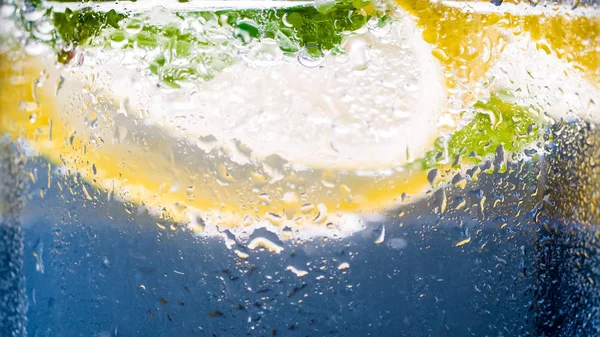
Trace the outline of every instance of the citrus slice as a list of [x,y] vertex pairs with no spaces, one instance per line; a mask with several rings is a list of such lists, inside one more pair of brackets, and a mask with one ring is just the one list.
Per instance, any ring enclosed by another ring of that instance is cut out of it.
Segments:
[[[69,60],[69,66],[56,68],[52,54],[3,63],[4,79],[19,77],[20,83],[2,84],[11,90],[3,92],[3,129],[16,136],[34,140],[34,148],[52,161],[76,172],[86,179],[125,199],[166,210],[168,216],[180,221],[192,213],[200,215],[206,222],[239,227],[241,223],[266,222],[276,226],[312,226],[324,228],[327,223],[338,222],[343,211],[376,212],[397,201],[403,193],[418,194],[428,185],[424,172],[407,167],[409,153],[422,154],[433,144],[446,96],[439,68],[428,47],[414,32],[412,21],[407,18],[403,21],[350,34],[340,42],[335,52],[319,46],[315,54],[311,49],[310,31],[300,36],[300,48],[291,59],[267,37],[254,44],[243,41],[241,60],[228,64],[203,81],[177,81],[178,89],[164,83],[148,66],[144,59],[124,60],[127,51],[105,49],[90,44]],[[134,56],[152,54],[135,36]],[[97,20],[114,14],[101,15],[70,12],[68,16]],[[73,42],[81,43],[93,37],[80,34]],[[22,113],[22,105],[31,108],[28,115]],[[23,97],[21,105],[11,97]],[[31,87],[29,80],[42,85]]]
[[[498,73],[492,69],[503,58],[505,65],[516,66],[519,78],[527,74],[526,67],[536,67],[538,57],[543,59],[542,68],[552,69],[558,65],[571,78],[570,83],[576,82],[597,87],[600,80],[600,59],[598,51],[600,47],[600,12],[594,6],[580,6],[574,9],[561,4],[549,4],[534,6],[523,3],[516,4],[505,2],[499,7],[487,1],[458,1],[396,0],[398,4],[415,18],[417,24],[422,30],[423,39],[432,45],[434,55],[443,65],[451,97],[451,108],[461,110],[478,100],[489,92],[487,87]],[[565,77],[553,79],[553,83],[561,83]],[[508,51],[504,49],[514,42],[520,46],[513,45]],[[537,93],[526,93],[532,98]],[[589,115],[586,110],[582,115]]]
[[[177,90],[164,90],[156,85],[156,80],[138,76],[141,63],[123,66],[119,52],[102,51],[97,53],[86,52],[86,61],[66,78],[87,87],[101,85],[103,98],[114,103],[116,110],[106,109],[107,114],[114,116],[122,111],[119,102],[126,102],[130,115],[144,115],[143,123],[159,125],[175,137],[195,142],[210,139],[211,147],[234,151],[236,147],[246,147],[247,158],[237,158],[239,163],[262,161],[269,156],[276,155],[298,167],[341,170],[372,170],[398,167],[407,163],[407,152],[419,155],[425,152],[433,142],[432,135],[438,134],[438,121],[445,111],[446,93],[439,66],[426,43],[420,39],[410,19],[406,17],[391,25],[391,31],[385,39],[380,39],[367,32],[349,37],[342,45],[343,55],[319,56],[316,60],[300,51],[297,59],[286,59],[274,41],[264,40],[252,47],[244,57],[247,61],[234,64],[217,73],[208,81],[201,81]],[[67,97],[73,97],[80,89],[63,94]]]
[[[58,32],[70,44],[62,46],[58,59],[68,64],[58,67],[53,52],[38,52],[36,57],[16,53],[2,54],[1,130],[16,138],[27,139],[33,148],[56,165],[62,165],[112,195],[144,205],[180,222],[198,216],[211,228],[230,228],[233,232],[265,225],[285,237],[290,228],[301,232],[347,234],[362,226],[356,214],[375,215],[413,197],[414,201],[435,184],[429,168],[447,174],[457,157],[465,157],[464,163],[473,164],[495,154],[498,146],[515,153],[535,141],[544,120],[540,113],[543,106],[531,91],[519,93],[521,86],[540,87],[523,74],[536,61],[527,59],[504,79],[502,70],[519,62],[514,56],[528,36],[513,38],[518,26],[500,15],[464,13],[464,8],[420,2],[400,3],[409,15],[390,7],[379,19],[371,6],[342,3],[327,9],[308,7],[273,10],[210,11],[176,15],[160,8],[132,16],[121,14],[105,3],[98,13],[92,10],[66,11],[53,16]],[[593,95],[598,91],[586,83],[588,61],[578,61],[582,69],[573,69],[560,57],[554,55],[543,64],[561,64],[563,72],[580,85],[573,92]],[[82,195],[90,197],[82,185]]]

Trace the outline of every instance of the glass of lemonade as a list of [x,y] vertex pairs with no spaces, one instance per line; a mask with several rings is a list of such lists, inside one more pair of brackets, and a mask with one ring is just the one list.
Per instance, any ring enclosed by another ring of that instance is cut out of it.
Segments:
[[0,280],[0,335],[5,336],[428,336],[591,336],[600,333],[600,244],[600,130],[600,8],[594,3],[396,0],[238,1],[71,1],[11,0],[1,3],[0,54],[1,209]]

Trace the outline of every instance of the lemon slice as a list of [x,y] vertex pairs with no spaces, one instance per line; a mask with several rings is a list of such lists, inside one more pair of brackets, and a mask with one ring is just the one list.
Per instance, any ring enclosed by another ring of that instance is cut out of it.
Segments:
[[[383,40],[367,32],[349,37],[342,46],[344,54],[312,59],[300,52],[298,59],[285,60],[283,53],[271,40],[263,41],[252,48],[243,62],[224,69],[212,78],[177,90],[163,90],[156,85],[156,80],[138,76],[141,64],[124,66],[122,56],[108,51],[87,55],[84,64],[67,76],[67,81],[80,82],[82,86],[102,88],[102,96],[116,106],[125,101],[129,114],[143,116],[143,123],[158,125],[175,137],[195,143],[210,138],[210,148],[238,154],[231,158],[240,164],[262,161],[275,154],[297,168],[311,168],[341,170],[371,170],[397,168],[407,163],[407,152],[419,157],[429,148],[438,132],[438,123],[446,108],[446,91],[439,64],[431,53],[431,49],[419,36],[411,19],[405,16],[391,26],[389,34]],[[64,97],[76,96],[80,89],[67,92],[63,89]],[[124,113],[123,109],[106,109],[108,114]],[[242,146],[246,155],[242,156],[235,150]]]
[[[509,67],[510,76],[515,75],[515,82],[526,80],[527,68],[531,68],[537,78],[543,77],[542,73],[546,71],[553,86],[564,83],[563,89],[569,90],[573,93],[581,90],[587,93],[581,100],[586,101],[593,90],[597,90],[600,82],[600,12],[594,6],[580,6],[576,9],[560,4],[537,5],[504,3],[499,7],[485,1],[452,1],[430,2],[426,0],[396,0],[398,4],[414,17],[422,32],[423,39],[432,45],[434,55],[443,65],[451,98],[451,108],[460,110],[487,95],[490,83],[499,73],[497,69]],[[556,100],[539,105],[538,109],[546,109],[549,103],[554,105],[556,113],[565,106],[558,101],[564,96],[558,95]],[[529,92],[520,88],[530,98],[557,95],[543,90]],[[586,108],[576,112],[583,116],[591,116]],[[518,90],[517,85],[510,85],[511,89]],[[539,87],[544,88],[540,80]],[[501,85],[510,84],[505,81]],[[502,60],[503,65],[497,65]],[[576,84],[571,86],[565,83]]]
[[600,94],[597,78],[600,72],[597,55],[588,51],[600,48],[600,39],[598,35],[600,28],[599,11],[594,8],[584,7],[574,10],[564,6],[554,5],[534,7],[526,4],[505,4],[500,8],[489,3],[444,1],[443,5],[452,8],[457,16],[484,15],[491,22],[494,16],[505,23],[495,27],[501,35],[502,52],[497,54],[492,63],[485,45],[480,46],[485,57],[490,59],[485,70],[485,77],[488,87],[493,90],[504,90],[510,92],[518,101],[519,105],[530,105],[556,119],[563,118],[569,120],[580,118],[596,123],[600,123],[600,106],[594,102]]
[[[554,47],[545,48],[538,43],[532,50],[526,42],[541,37],[523,33],[529,21],[509,13],[480,14],[444,4],[402,0],[399,5],[407,11],[395,14],[396,21],[377,30],[361,29],[345,36],[337,50],[324,51],[307,43],[291,57],[271,39],[249,42],[236,57],[240,60],[222,65],[205,80],[178,83],[178,88],[167,87],[147,69],[155,56],[141,48],[128,51],[91,47],[76,56],[68,67],[56,67],[54,55],[28,56],[2,54],[0,100],[2,107],[0,129],[15,138],[28,139],[33,148],[54,163],[79,173],[84,179],[107,190],[109,195],[140,203],[175,220],[185,222],[192,218],[191,229],[200,230],[195,217],[202,218],[209,232],[230,228],[234,233],[263,226],[287,238],[291,228],[299,235],[346,235],[364,226],[357,214],[374,217],[410,198],[417,200],[430,187],[427,168],[448,169],[455,157],[473,152],[484,158],[501,145],[514,152],[523,147],[517,145],[535,140],[526,135],[530,126],[540,122],[533,111],[545,107],[531,90],[543,84],[538,79],[551,65],[560,65],[565,77],[581,86],[571,92],[592,97],[598,92],[587,81],[595,75],[593,56],[565,57]],[[520,63],[515,55],[524,50],[535,54],[550,50],[533,82],[525,75],[533,61]],[[518,104],[504,102],[493,96],[494,90],[508,90]],[[464,109],[487,111],[469,121],[461,120]],[[158,45],[150,35],[134,44]],[[561,83],[566,79],[558,74],[553,80]],[[520,88],[530,86],[528,92],[520,94]],[[489,102],[472,105],[481,98]],[[513,66],[513,74],[504,70]],[[82,195],[89,196],[82,185]]]
[[285,58],[265,40],[252,47],[241,62],[227,67],[207,81],[175,89],[166,88],[145,72],[145,64],[123,61],[124,52],[89,48],[75,58],[72,66],[56,67],[52,55],[20,58],[3,63],[2,120],[2,130],[14,136],[31,140],[34,149],[55,163],[77,172],[86,180],[106,189],[110,195],[137,202],[161,211],[178,222],[198,215],[209,225],[242,228],[253,223],[276,226],[280,232],[285,228],[314,227],[313,232],[331,231],[330,223],[356,229],[362,222],[345,212],[373,213],[399,202],[403,194],[419,195],[427,186],[425,172],[405,166],[411,153],[417,157],[431,147],[438,130],[438,120],[444,110],[446,95],[439,67],[428,46],[420,39],[410,18],[405,17],[400,22],[391,24],[383,33],[364,30],[349,37],[341,44],[341,55],[330,54],[317,59],[302,49],[294,59]]

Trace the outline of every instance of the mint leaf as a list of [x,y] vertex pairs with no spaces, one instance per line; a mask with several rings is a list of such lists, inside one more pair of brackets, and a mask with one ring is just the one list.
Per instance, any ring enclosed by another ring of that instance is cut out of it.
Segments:
[[[522,150],[539,138],[541,131],[538,114],[529,108],[520,106],[503,99],[497,94],[491,96],[489,100],[477,102],[474,106],[478,111],[472,121],[451,135],[447,141],[447,146],[444,146],[444,140],[440,137],[434,144],[433,149],[429,150],[423,157],[414,163],[424,170],[440,166],[439,156],[447,150],[447,157],[453,160],[459,155],[463,158],[463,162],[478,164],[482,158],[495,154],[497,147],[502,145],[507,152],[514,153]],[[472,157],[471,153],[477,155]]]
[[64,13],[58,12],[53,12],[53,22],[56,30],[65,44],[74,46],[83,45],[91,38],[99,35],[105,27],[119,28],[119,23],[126,15],[118,13],[114,10],[106,12],[97,12],[89,8],[76,11],[66,9]]
[[[241,41],[243,45],[266,38],[274,39],[284,53],[296,53],[305,46],[320,55],[323,51],[338,50],[345,34],[362,28],[371,17],[361,9],[369,4],[368,0],[336,0],[327,2],[325,7],[302,6],[278,9],[254,9],[187,12],[172,12],[174,19],[164,26],[153,21],[151,12],[133,14],[119,13],[114,10],[99,12],[90,7],[77,10],[66,9],[63,13],[52,11],[52,7],[48,7],[44,20],[50,20],[54,25],[54,39],[44,42],[51,44],[57,49],[59,62],[68,63],[74,55],[74,49],[91,46],[109,49],[137,47],[148,50],[151,59],[162,56],[166,60],[162,65],[146,59],[150,71],[171,86],[177,86],[176,82],[199,79],[209,79],[218,71],[237,62],[235,40]],[[31,38],[35,39],[35,24],[21,18],[22,25]],[[203,28],[200,34],[185,24],[198,21]],[[35,8],[41,8],[45,5],[42,1],[34,0]],[[230,41],[216,41],[223,35]],[[162,54],[156,57],[155,52]]]

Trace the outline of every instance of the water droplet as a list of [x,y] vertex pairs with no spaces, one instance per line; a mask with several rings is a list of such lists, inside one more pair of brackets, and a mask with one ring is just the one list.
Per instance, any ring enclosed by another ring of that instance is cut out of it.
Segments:
[[252,49],[249,54],[252,63],[258,66],[274,66],[280,63],[283,59],[283,51],[280,49],[278,44],[274,41],[270,39],[266,39]]
[[258,197],[258,198],[262,203],[266,205],[270,204],[271,201],[271,197],[266,193],[261,193]]
[[483,47],[483,51],[482,60],[484,64],[489,62],[490,58],[491,60],[491,55],[492,51],[491,48],[491,44],[490,40],[487,36],[485,37],[484,37],[482,41]]
[[318,67],[322,65],[325,59],[325,55],[321,49],[318,45],[309,45],[311,46],[306,46],[302,48],[298,54],[298,62],[304,66],[310,68]]
[[486,196],[483,196],[481,199],[479,204],[480,208],[481,216],[484,217],[485,217],[485,202],[487,198]]
[[455,246],[455,247],[459,247],[469,243],[471,240],[470,236],[469,238],[467,238],[456,243]]
[[314,208],[314,205],[309,203],[308,203],[301,206],[300,210],[303,214],[307,214],[311,212]]
[[132,20],[125,25],[125,30],[128,35],[133,36],[139,33],[143,30],[144,25],[142,21],[138,20]]
[[40,240],[38,240],[34,248],[33,256],[34,256],[36,263],[35,267],[37,272],[44,274],[45,270],[43,258],[43,242]]
[[320,204],[317,206],[318,212],[318,213],[316,217],[313,220],[314,223],[325,223],[327,220],[328,216],[327,212],[327,208],[324,204]]
[[351,190],[347,185],[343,184],[341,185],[340,186],[340,192],[341,192],[343,197],[346,202],[351,202],[352,200]]
[[26,21],[33,22],[40,20],[44,15],[46,11],[45,9],[40,9],[42,10],[35,10],[27,11],[23,13],[23,17]]
[[493,174],[494,172],[495,166],[493,162],[489,160],[485,162],[482,168],[482,171],[487,174]]
[[440,213],[444,213],[446,209],[447,205],[447,199],[445,190],[442,189],[436,192],[436,202]]
[[350,267],[349,263],[345,262],[343,263],[342,263],[338,266],[338,270],[345,270],[350,268]]
[[276,226],[282,225],[283,219],[280,215],[273,213],[269,212],[265,214],[266,219],[272,224]]
[[[248,226],[252,225],[253,221],[251,216],[250,215],[246,215],[243,220],[242,224],[244,227],[248,227]],[[245,239],[248,239],[243,235],[239,238],[243,241],[245,241]]]
[[187,226],[188,229],[195,233],[201,233],[205,230],[205,225],[201,218],[195,215],[191,214],[190,217],[190,221]]
[[29,40],[26,45],[24,49],[26,53],[32,56],[37,56],[41,55],[45,53],[49,50],[49,47],[45,44],[44,43],[32,40]]
[[399,250],[403,249],[407,246],[407,242],[405,239],[401,238],[391,238],[386,243],[388,247],[395,250]]
[[122,144],[126,137],[127,137],[128,131],[127,127],[126,127],[123,125],[117,125],[115,129],[114,139],[118,144]]
[[380,244],[384,242],[385,238],[385,226],[382,226],[380,235],[379,236],[375,241],[376,244]]
[[295,192],[286,192],[282,198],[283,203],[289,206],[298,202],[298,197]]
[[463,177],[461,173],[457,173],[452,179],[452,184],[453,184],[457,187],[465,189],[467,182],[465,178]]
[[461,197],[458,197],[454,200],[456,200],[456,205],[455,209],[458,210],[466,206],[466,202],[465,198]]
[[328,171],[327,171],[323,173],[321,177],[321,182],[323,185],[324,186],[328,188],[332,188],[336,186],[337,178],[336,174]]
[[239,258],[244,259],[248,258],[249,256],[249,254],[248,254],[236,249],[237,250],[234,250],[235,253]]
[[208,135],[206,136],[202,136],[198,138],[195,145],[206,153],[210,153],[217,145],[217,139],[212,135]]
[[283,25],[289,28],[293,27],[293,25],[289,20],[290,15],[294,13],[292,13],[287,12],[283,15],[282,20]]
[[380,38],[381,38],[389,34],[392,28],[391,19],[387,16],[382,18],[373,17],[368,23],[367,30],[368,28],[369,33]]
[[55,95],[57,95],[58,97],[59,92],[62,88],[65,81],[65,80],[63,76],[59,76],[59,78],[57,82],[56,90],[55,91]]
[[223,163],[219,163],[216,170],[218,179],[219,182],[224,185],[235,182],[235,178],[229,173],[227,168]]
[[457,168],[461,166],[462,157],[459,153],[455,158],[452,164],[452,166],[453,168]]
[[118,112],[119,114],[123,114],[126,118],[129,115],[130,111],[130,103],[129,98],[125,98],[121,100],[120,105]]
[[353,69],[358,71],[367,69],[371,59],[369,55],[369,44],[367,40],[363,37],[355,37],[348,40],[345,46],[345,49],[351,63]]
[[324,14],[326,13],[335,6],[336,2],[335,0],[315,0],[314,2],[314,6],[320,13]]
[[255,238],[248,244],[248,248],[252,250],[259,248],[265,248],[271,252],[280,253],[284,250],[284,248],[263,237],[257,237],[259,238]]
[[47,42],[51,41],[53,38],[53,34],[54,25],[50,22],[47,20],[45,20],[40,22],[35,25],[35,29],[33,33],[36,39]]
[[300,270],[292,266],[288,266],[286,269],[287,271],[291,271],[293,273],[298,277],[302,277],[308,274],[308,272],[304,270]]
[[261,34],[258,24],[254,20],[248,19],[243,19],[236,24],[235,23],[234,36],[236,37],[246,44],[251,42],[255,38],[259,38]]
[[481,170],[479,166],[476,166],[471,169],[467,169],[466,174],[472,179],[470,180],[474,182],[478,181],[478,175],[480,174]]
[[433,186],[438,176],[439,171],[436,167],[435,169],[431,169],[427,174],[427,179],[431,186]]
[[120,32],[122,33],[120,34],[115,33],[110,39],[110,43],[112,48],[114,49],[118,49],[123,47],[129,43],[129,41],[126,37],[124,33]]
[[192,201],[193,200],[195,199],[195,193],[194,195],[195,187],[196,186],[188,186],[186,189],[186,195],[188,196],[188,200]]
[[291,240],[293,238],[294,234],[291,228],[286,226],[282,231],[282,235],[284,239],[289,240]]

